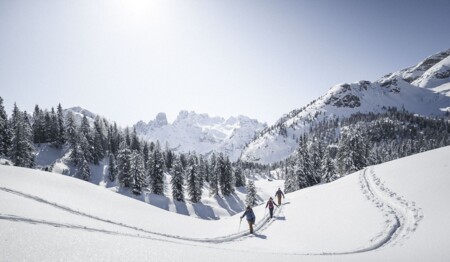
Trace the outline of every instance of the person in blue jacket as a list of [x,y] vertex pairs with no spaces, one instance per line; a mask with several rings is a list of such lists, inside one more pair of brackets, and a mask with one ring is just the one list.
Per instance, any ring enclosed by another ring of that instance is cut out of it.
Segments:
[[253,233],[253,226],[255,223],[255,215],[251,207],[249,206],[247,206],[246,210],[242,216],[240,217],[241,221],[244,216],[245,216],[247,221],[249,225],[249,229],[251,234]]

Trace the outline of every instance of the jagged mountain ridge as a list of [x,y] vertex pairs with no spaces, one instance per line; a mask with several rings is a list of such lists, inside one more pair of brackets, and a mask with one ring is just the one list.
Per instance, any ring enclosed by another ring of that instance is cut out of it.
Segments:
[[348,84],[347,83],[335,85],[323,96],[302,108],[294,110],[280,118],[275,124],[265,129],[251,142],[244,149],[241,156],[241,160],[246,161],[264,163],[273,163],[284,159],[293,153],[297,146],[297,138],[303,134],[308,132],[312,122],[339,117],[346,117],[356,113],[384,112],[390,107],[395,107],[426,116],[441,116],[450,111],[450,49],[429,57],[416,65],[387,75],[374,82],[364,81]]
[[193,111],[187,111],[183,110],[178,115],[176,119],[173,123],[169,123],[165,113],[159,113],[154,120],[152,120],[147,123],[140,121],[133,126],[140,137],[146,140],[153,141],[158,140],[164,147],[167,141],[170,148],[178,152],[185,152],[194,151],[201,154],[208,154],[214,151],[225,153],[234,161],[238,159],[245,145],[254,138],[255,134],[267,127],[267,125],[245,116],[231,117],[227,119],[220,117],[211,117],[207,114],[198,114]]

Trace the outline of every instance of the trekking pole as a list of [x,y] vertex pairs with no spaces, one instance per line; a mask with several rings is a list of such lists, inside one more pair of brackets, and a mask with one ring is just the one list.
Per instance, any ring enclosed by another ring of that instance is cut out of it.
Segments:
[[238,229],[238,233],[240,231],[241,221],[242,223],[242,219],[241,217]]
[[266,207],[264,213],[263,218],[265,218],[267,209]]

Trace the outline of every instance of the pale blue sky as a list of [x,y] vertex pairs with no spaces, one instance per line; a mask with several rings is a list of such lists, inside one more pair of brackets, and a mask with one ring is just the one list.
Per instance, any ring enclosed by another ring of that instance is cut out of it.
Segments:
[[450,48],[450,1],[371,1],[367,0],[349,1],[326,0],[296,1],[206,1],[72,0],[35,1],[15,0],[0,0],[0,92],[9,115],[15,101],[22,110],[32,111],[36,103],[46,109],[61,103],[64,107],[81,106],[124,125],[131,125],[140,120],[149,121],[159,112],[166,112],[171,122],[182,109],[224,117],[242,114],[271,124],[283,114],[300,107],[321,96],[334,84],[363,80],[375,80],[387,73],[409,66],[434,53]]

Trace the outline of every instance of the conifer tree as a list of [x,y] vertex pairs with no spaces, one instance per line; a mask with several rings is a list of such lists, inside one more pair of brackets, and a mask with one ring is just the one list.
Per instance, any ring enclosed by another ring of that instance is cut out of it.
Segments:
[[221,153],[218,158],[218,162],[220,166],[220,175],[219,179],[220,183],[220,187],[222,195],[227,196],[234,192],[234,181],[231,164],[228,157],[224,157]]
[[104,149],[105,143],[105,137],[103,129],[103,124],[100,118],[97,116],[95,119],[94,123],[94,127],[93,132],[94,130],[93,144],[93,148],[92,150],[93,154],[92,159],[93,157],[93,163],[97,165],[98,165],[100,160],[104,158],[105,152],[106,150]]
[[235,184],[236,187],[242,187],[246,185],[245,177],[242,171],[242,169],[240,164],[239,162],[234,170]]
[[88,120],[85,114],[83,116],[80,127],[79,128],[79,134],[80,144],[86,159],[88,162],[92,162],[94,159],[94,146],[93,148],[94,141],[92,131]]
[[172,151],[170,149],[169,144],[166,140],[165,147],[164,156],[165,160],[165,164],[167,169],[171,169],[172,168],[174,155]]
[[11,145],[11,131],[9,127],[7,115],[3,105],[3,99],[4,98],[0,97],[0,156],[7,156],[8,154],[9,149]]
[[141,147],[138,136],[137,135],[136,130],[137,129],[133,128],[133,131],[131,135],[131,147],[130,145],[131,150],[135,150],[140,152],[141,151]]
[[253,180],[248,180],[247,185],[246,205],[249,206],[256,206],[257,204],[257,197],[256,188],[254,183]]
[[112,182],[114,182],[116,178],[118,173],[116,161],[114,154],[110,153],[109,156],[109,170],[108,168],[109,174],[109,180]]
[[220,168],[217,163],[217,158],[214,152],[213,153],[211,157],[209,180],[210,180],[210,194],[213,195],[218,195],[219,193],[219,183],[218,174],[220,174]]
[[146,171],[147,169],[148,171],[148,167],[149,153],[150,155],[148,144],[147,142],[144,142],[143,151],[143,157]]
[[35,163],[34,160],[35,159],[33,141],[33,135],[30,121],[26,112],[21,112],[15,103],[11,119],[12,133],[11,146],[9,154],[10,157],[15,166],[26,167],[33,168]]
[[38,105],[36,105],[33,114],[33,122],[32,126],[33,130],[33,139],[34,143],[40,144],[45,142],[45,135],[44,130],[45,132],[44,125],[44,118],[42,110],[40,109]]
[[80,164],[78,168],[78,171],[79,173],[78,177],[86,181],[90,181],[91,175],[90,168],[87,161],[84,157],[81,157]]
[[73,111],[69,111],[66,116],[66,134],[65,132],[66,139],[71,147],[72,148],[74,148],[77,143],[78,139],[78,136],[77,129],[73,113],[71,112]]
[[202,190],[199,186],[198,173],[198,166],[197,162],[196,157],[195,155],[190,155],[188,160],[188,164],[186,172],[187,192],[189,196],[191,201],[195,203],[199,202],[201,199]]
[[285,192],[288,193],[293,192],[299,189],[299,183],[297,178],[298,178],[294,170],[295,166],[294,167],[294,162],[292,159],[288,159],[287,161],[286,168],[285,180],[284,184]]
[[299,147],[297,150],[296,168],[294,172],[295,172],[297,183],[298,181],[298,189],[300,189],[305,188],[314,184],[312,177],[311,163],[308,149],[307,144],[307,140],[305,136],[301,138],[300,139],[299,143]]
[[366,166],[367,166],[367,162],[368,154],[367,145],[365,140],[360,134],[359,130],[352,130],[352,132],[343,132],[342,137],[340,140],[337,154],[338,170],[341,175],[344,175],[360,170]]
[[79,165],[82,159],[84,159],[86,160],[84,156],[83,150],[82,150],[80,145],[78,142],[74,142],[76,143],[72,146],[70,147],[72,148],[71,152],[69,156],[69,158],[74,165],[77,166]]
[[149,161],[147,165],[148,167],[148,171],[149,183],[151,191],[154,194],[160,195],[164,195],[164,160],[161,151],[161,150],[157,143],[157,145],[154,149],[149,158]]
[[336,179],[336,170],[334,165],[333,160],[330,155],[329,150],[326,150],[324,157],[322,161],[321,174],[322,172],[322,181],[326,183],[330,182]]
[[128,147],[125,141],[123,141],[120,146],[120,148],[118,152],[117,160],[117,164],[118,176],[119,182],[122,187],[129,188],[132,186],[131,167],[131,151]]
[[171,183],[173,200],[174,199],[178,201],[184,201],[184,172],[180,159],[174,156],[173,167],[171,170],[172,176]]
[[65,127],[63,111],[61,104],[59,103],[57,108],[57,112],[58,132],[56,143],[57,143],[58,147],[61,147],[66,142],[65,135]]
[[130,163],[130,172],[132,180],[131,182],[132,184],[132,189],[134,194],[136,195],[140,195],[145,185],[145,171],[143,158],[137,150],[133,150],[131,154]]
[[204,159],[202,155],[201,154],[198,158],[198,173],[199,187],[202,188],[203,188],[205,180],[206,174],[206,164]]
[[55,145],[57,144],[58,136],[60,131],[59,128],[57,116],[53,107],[51,108],[50,117],[50,122],[48,128],[48,142],[50,142],[54,144]]

